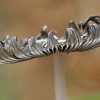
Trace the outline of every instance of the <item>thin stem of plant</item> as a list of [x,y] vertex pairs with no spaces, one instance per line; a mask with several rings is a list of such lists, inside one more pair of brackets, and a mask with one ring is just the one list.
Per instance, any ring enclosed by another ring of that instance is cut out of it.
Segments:
[[63,62],[62,58],[62,54],[59,52],[58,52],[53,55],[54,57],[54,80],[55,90],[56,100],[69,100],[67,98],[66,85],[65,77],[64,70]]

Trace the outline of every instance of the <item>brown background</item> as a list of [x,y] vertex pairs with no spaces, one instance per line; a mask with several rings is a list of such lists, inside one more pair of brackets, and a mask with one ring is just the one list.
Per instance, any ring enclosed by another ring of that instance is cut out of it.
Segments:
[[[77,25],[80,21],[81,21],[85,20],[88,16],[93,15],[100,15],[100,1],[98,0],[0,0],[0,40],[2,40],[5,36],[9,34],[11,36],[9,37],[16,36],[17,36],[19,40],[26,38],[34,37],[40,32],[41,26],[48,25],[48,31],[52,29],[54,29],[58,32],[59,36],[64,36],[64,32],[66,27],[68,27],[68,23],[70,20],[74,20]],[[35,59],[30,60],[25,62],[14,64],[4,65],[0,65],[0,96],[1,100],[55,100],[54,88],[53,79],[53,56],[50,56],[46,57]],[[63,56],[64,61],[66,78],[67,86],[67,90],[68,96],[87,94],[96,92],[100,91],[100,48],[97,48],[92,50],[80,53],[70,53],[68,54],[64,53]]]

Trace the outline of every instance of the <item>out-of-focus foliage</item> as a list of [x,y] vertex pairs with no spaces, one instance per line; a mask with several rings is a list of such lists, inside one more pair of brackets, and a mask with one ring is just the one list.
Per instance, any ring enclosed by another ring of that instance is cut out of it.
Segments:
[[[51,29],[55,29],[58,33],[59,36],[64,36],[64,32],[66,27],[68,27],[68,23],[70,20],[74,20],[77,24],[87,18],[88,16],[93,15],[100,15],[100,1],[98,0],[86,0],[88,1],[80,0],[48,0],[1,0],[0,3],[0,40],[2,40],[5,36],[9,34],[12,38],[12,36],[17,36],[19,40],[26,38],[34,37],[40,32],[41,26],[48,25],[48,31]],[[0,65],[0,100],[54,100],[55,98],[54,90],[53,77],[53,59],[52,55],[47,57],[39,58],[24,62],[10,65]],[[79,53],[70,53],[68,54],[64,53],[63,56],[65,68],[66,75],[67,91],[69,96],[72,96],[76,95],[78,96],[84,94],[96,93],[100,91],[100,48],[99,48],[88,51]],[[92,99],[95,100],[97,99]]]
[[100,93],[95,93],[97,94],[90,94],[81,96],[75,97],[77,96],[73,97],[70,97],[69,100],[100,100]]

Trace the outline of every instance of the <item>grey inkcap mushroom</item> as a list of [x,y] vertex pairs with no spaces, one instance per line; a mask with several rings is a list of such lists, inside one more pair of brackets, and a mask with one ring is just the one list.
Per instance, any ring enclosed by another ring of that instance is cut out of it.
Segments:
[[[0,42],[0,62],[1,64],[14,63],[23,61],[28,60],[34,58],[45,56],[52,54],[53,54],[57,51],[62,52],[66,52],[66,53],[78,51],[79,52],[89,50],[98,47],[100,44],[100,17],[98,16],[90,16],[84,21],[79,24],[79,28],[84,30],[84,34],[80,34],[80,30],[78,29],[73,21],[70,21],[69,26],[71,27],[65,29],[65,34],[66,38],[59,38],[56,31],[52,30],[50,32],[46,32],[47,26],[42,27],[41,32],[41,33],[34,38],[34,37],[29,38],[31,39],[24,39],[19,42],[17,39],[17,37],[12,37],[11,40],[7,34],[6,38],[1,41]],[[89,21],[93,21],[95,23],[93,24],[88,24]]]

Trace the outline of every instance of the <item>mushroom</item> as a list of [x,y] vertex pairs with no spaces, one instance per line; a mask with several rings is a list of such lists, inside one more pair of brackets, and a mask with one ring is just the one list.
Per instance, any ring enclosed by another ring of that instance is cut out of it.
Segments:
[[[13,37],[10,39],[8,34],[1,42],[0,40],[0,64],[6,64],[10,63],[10,64],[19,62],[29,60],[33,58],[36,58],[46,56],[53,54],[54,58],[54,76],[55,88],[56,100],[67,100],[66,85],[62,59],[60,51],[61,52],[66,52],[64,53],[75,52],[80,52],[92,49],[100,46],[100,17],[98,16],[90,16],[84,21],[79,24],[79,28],[83,30],[85,34],[81,34],[79,29],[78,29],[73,21],[69,21],[71,22],[69,24],[70,28],[66,28],[65,33],[66,39],[64,38],[59,38],[56,31],[52,30],[50,32],[46,32],[47,26],[42,27],[41,32],[41,33],[34,38],[34,37],[29,38],[31,39],[24,39],[20,41],[17,40],[17,37]],[[89,21],[93,21],[95,23],[93,24],[88,24]]]

